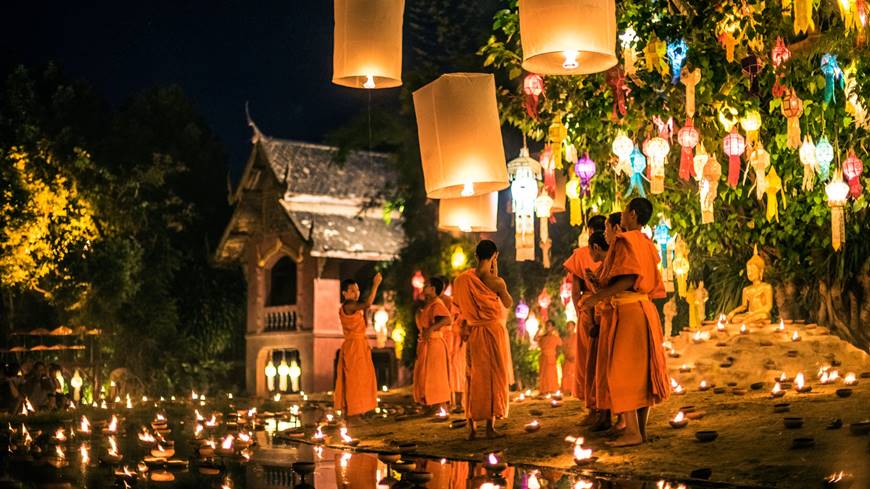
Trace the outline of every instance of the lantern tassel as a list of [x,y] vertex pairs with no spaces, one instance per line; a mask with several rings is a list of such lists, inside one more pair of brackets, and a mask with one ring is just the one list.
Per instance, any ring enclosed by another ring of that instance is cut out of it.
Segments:
[[787,146],[791,149],[795,149],[799,148],[802,142],[801,139],[801,130],[799,121],[799,117],[789,117],[787,125]]
[[843,242],[845,242],[845,225],[843,211],[843,206],[834,206],[831,208],[832,212],[832,246],[835,251],[839,251]]
[[741,169],[741,160],[740,155],[730,155],[729,158],[729,163],[728,184],[732,187],[736,187],[738,182]]
[[689,181],[690,176],[695,177],[693,148],[684,146],[681,151],[681,162],[679,172],[679,178],[685,181]]
[[580,199],[570,199],[570,224],[573,226],[579,226],[583,225],[582,208]]
[[637,192],[639,197],[645,198],[646,196],[643,185],[643,178],[641,172],[636,172],[631,175],[630,180],[630,185],[627,192],[627,195],[630,195],[633,191]]

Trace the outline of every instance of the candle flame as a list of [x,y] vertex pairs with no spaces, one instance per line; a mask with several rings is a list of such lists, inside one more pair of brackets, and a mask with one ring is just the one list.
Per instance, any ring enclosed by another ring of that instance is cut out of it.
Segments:
[[748,329],[746,325],[744,324],[742,324],[740,328],[740,333],[742,334],[746,334],[748,331]]
[[488,456],[488,461],[489,465],[495,465],[499,462],[497,458],[494,454],[490,453]]
[[856,374],[850,372],[848,373],[847,373],[843,380],[844,384],[849,385],[853,385],[857,384]]
[[792,341],[796,341],[800,340],[800,337],[797,330],[795,330],[792,335],[791,339]]
[[88,465],[90,461],[89,452],[87,446],[84,444],[82,444],[79,449],[81,458],[81,465]]
[[781,318],[781,320],[777,329],[781,332],[785,330],[785,325],[783,320]]
[[573,489],[592,489],[593,487],[593,483],[589,481],[582,479],[580,480],[579,480],[574,484]]
[[707,382],[704,380],[703,379],[700,383],[699,387],[703,389],[707,388],[708,386]]
[[238,435],[238,439],[243,442],[247,443],[251,441],[251,438],[249,434],[244,432],[240,432]]
[[132,402],[129,394],[127,394],[126,399],[126,408],[128,409],[132,409]]
[[124,465],[123,470],[123,474],[128,477],[132,477],[136,474],[132,472],[127,465]]
[[155,420],[159,422],[163,422],[167,421],[167,418],[163,415],[161,413],[157,413],[156,416]]
[[65,455],[63,451],[60,446],[55,446],[56,458],[60,460],[65,460]]
[[316,440],[321,440],[325,437],[320,426],[317,426],[316,431],[313,437]]
[[118,419],[117,419],[116,415],[113,414],[107,427],[107,431],[111,433],[113,433],[117,432]]
[[209,420],[205,422],[205,426],[208,427],[213,427],[217,426],[218,423],[215,415],[213,414]]
[[681,411],[679,411],[676,415],[673,420],[673,422],[678,423],[684,421],[685,417],[684,413]]
[[795,377],[795,388],[798,390],[803,389],[805,385],[805,379],[803,373],[798,373]]
[[843,471],[839,471],[839,472],[829,475],[825,480],[830,483],[835,483],[840,481],[849,476],[852,474],[848,474]]
[[204,418],[199,412],[196,408],[195,410],[195,417],[197,421],[203,421],[204,419]]
[[474,194],[474,184],[472,181],[468,181],[464,183],[463,188],[460,194],[461,196],[466,197],[473,196]]
[[353,439],[348,433],[347,428],[343,427],[341,428],[340,429],[340,437],[344,443],[349,443],[353,441]]
[[438,417],[444,418],[449,416],[449,414],[446,409],[442,406],[441,406],[437,414]]
[[90,431],[90,423],[87,418],[84,414],[81,418],[80,425],[80,431],[84,433],[89,433]]
[[348,463],[351,458],[351,454],[346,452],[344,453],[343,453],[341,458],[340,460],[340,464],[341,468],[346,469],[348,465]]
[[372,75],[371,74],[367,74],[366,76],[366,80],[363,85],[363,88],[369,89],[373,89],[376,87],[375,82]]
[[771,392],[773,393],[771,394],[778,394],[782,390],[779,382],[776,382]]
[[782,372],[780,377],[780,381],[783,382],[785,382],[787,379],[788,378],[785,372]]
[[577,444],[574,448],[574,459],[577,461],[586,460],[592,457],[592,449],[583,448],[581,444]]
[[62,428],[59,428],[55,433],[54,437],[57,441],[62,442],[66,442],[67,438]]
[[529,474],[526,485],[527,489],[540,489],[540,484],[534,472],[533,472]]
[[113,435],[108,437],[109,448],[108,449],[108,454],[112,456],[118,456],[120,455],[118,449],[117,443],[115,438]]
[[579,54],[577,50],[567,50],[563,51],[564,61],[562,67],[569,70],[576,69],[579,65],[577,59],[578,54]]
[[222,440],[221,447],[224,450],[230,450],[233,448],[234,436],[231,434],[229,434]]
[[142,431],[138,434],[138,439],[144,443],[154,443],[156,440],[154,436],[149,433],[145,427],[142,427]]

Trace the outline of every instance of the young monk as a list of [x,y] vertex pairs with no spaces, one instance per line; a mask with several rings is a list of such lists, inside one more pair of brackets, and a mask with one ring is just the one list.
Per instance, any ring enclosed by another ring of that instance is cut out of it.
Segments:
[[[603,431],[611,428],[611,417],[608,403],[599,400],[597,382],[600,382],[599,375],[599,359],[602,317],[605,312],[602,302],[595,307],[592,319],[592,326],[588,332],[589,342],[589,352],[586,362],[586,372],[584,388],[586,397],[586,405],[590,412],[589,417],[580,424],[591,425],[591,431]],[[606,234],[602,232],[596,232],[591,235],[589,241],[590,252],[593,260],[598,264],[603,263],[609,248],[606,238]],[[585,287],[590,287],[582,292],[588,294],[593,293],[599,288],[598,273],[591,270],[586,270],[586,279],[583,283]]]
[[607,360],[607,383],[613,412],[622,413],[626,427],[622,434],[609,445],[617,447],[638,445],[646,441],[646,425],[650,407],[668,398],[670,389],[663,346],[662,329],[657,309],[650,299],[666,297],[662,280],[657,266],[659,257],[654,244],[639,229],[649,221],[652,214],[652,204],[645,198],[634,198],[622,212],[621,222],[624,232],[616,236],[602,267],[600,278],[602,287],[596,292],[581,299],[583,307],[589,308],[607,299],[613,307],[610,335],[610,350]]
[[446,278],[442,278],[445,282],[445,292],[441,294],[440,298],[451,313],[451,319],[452,323],[450,328],[444,328],[445,340],[448,345],[449,363],[451,387],[452,394],[451,399],[454,406],[454,412],[463,412],[463,395],[465,391],[466,381],[466,346],[461,334],[461,323],[458,310],[454,303],[452,297],[446,294],[446,287],[449,282]]
[[444,289],[444,282],[439,277],[432,277],[423,291],[425,304],[416,314],[416,322],[418,329],[418,344],[417,357],[413,374],[413,391],[415,402],[427,406],[437,406],[446,408],[451,396],[448,347],[444,337],[443,330],[452,326],[451,316],[448,309],[439,297]]
[[[590,343],[588,333],[592,328],[592,319],[578,306],[581,295],[586,291],[591,293],[591,285],[588,280],[588,271],[596,272],[599,264],[592,260],[590,249],[588,245],[575,249],[571,256],[563,263],[564,268],[571,274],[572,290],[572,299],[578,315],[578,323],[576,341],[575,385],[573,389],[578,399],[585,400],[587,396],[585,387],[587,375],[586,368],[588,363]],[[591,235],[597,232],[603,231],[605,224],[604,216],[597,215],[590,218],[587,222],[587,232]],[[593,420],[598,414],[590,410],[590,414],[580,424],[590,424]],[[590,401],[586,400],[587,408],[591,408]],[[565,374],[563,369],[563,379]]]
[[498,249],[491,240],[483,240],[476,246],[477,267],[459,275],[454,281],[453,297],[464,321],[464,327],[469,353],[469,382],[466,403],[466,417],[469,421],[469,440],[476,439],[477,422],[486,421],[486,437],[491,438],[502,436],[494,430],[495,418],[508,416],[508,401],[509,375],[507,370],[510,353],[503,319],[504,309],[512,307],[513,302],[505,283],[498,273]]
[[562,345],[562,340],[552,320],[547,320],[545,324],[544,330],[540,331],[535,339],[540,348],[539,367],[539,392],[542,394],[552,393],[559,389],[559,384],[557,368],[557,358],[558,350]]
[[563,341],[562,348],[563,355],[561,388],[561,392],[565,395],[573,395],[579,397],[575,386],[578,367],[576,360],[577,348],[576,323],[573,321],[566,321],[567,334]]
[[365,311],[371,307],[382,279],[381,274],[377,273],[373,278],[371,290],[363,303],[359,301],[360,295],[359,285],[352,278],[342,281],[341,286],[342,304],[339,309],[339,318],[344,334],[344,338],[339,355],[334,396],[334,408],[341,411],[350,422],[356,417],[374,409],[377,404],[377,383],[368,340],[365,333],[366,327]]

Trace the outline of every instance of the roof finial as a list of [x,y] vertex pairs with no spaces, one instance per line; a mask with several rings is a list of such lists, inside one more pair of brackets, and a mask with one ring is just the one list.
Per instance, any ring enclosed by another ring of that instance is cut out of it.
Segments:
[[250,115],[249,108],[249,103],[247,100],[245,103],[245,112],[247,124],[253,129],[252,143],[256,143],[260,141],[263,137],[263,135],[253,120]]

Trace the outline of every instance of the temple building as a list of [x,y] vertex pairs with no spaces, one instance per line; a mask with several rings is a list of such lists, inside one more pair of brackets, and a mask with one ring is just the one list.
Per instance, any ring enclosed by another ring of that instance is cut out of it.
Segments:
[[[404,242],[400,213],[386,210],[382,193],[397,181],[387,155],[370,152],[350,152],[341,164],[335,160],[339,150],[332,147],[266,137],[251,122],[254,132],[251,152],[238,185],[231,193],[233,213],[213,258],[219,266],[241,266],[247,282],[246,356],[246,389],[250,395],[270,396],[277,392],[328,391],[333,389],[337,354],[343,340],[338,314],[340,302],[340,280],[355,277],[365,289],[377,263],[395,259]],[[370,337],[379,385],[393,385],[396,381],[396,359],[391,343],[377,349],[369,319]]]

